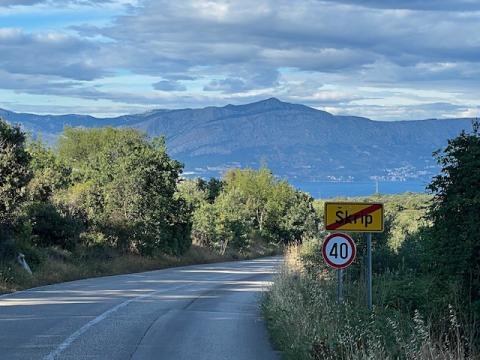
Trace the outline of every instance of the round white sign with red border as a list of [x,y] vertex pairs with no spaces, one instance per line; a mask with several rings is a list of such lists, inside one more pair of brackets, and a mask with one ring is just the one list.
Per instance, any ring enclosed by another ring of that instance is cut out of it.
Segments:
[[326,237],[323,244],[322,249],[323,258],[327,264],[331,267],[335,269],[342,269],[347,267],[354,261],[356,254],[356,246],[353,240],[349,235],[342,233],[333,233]]

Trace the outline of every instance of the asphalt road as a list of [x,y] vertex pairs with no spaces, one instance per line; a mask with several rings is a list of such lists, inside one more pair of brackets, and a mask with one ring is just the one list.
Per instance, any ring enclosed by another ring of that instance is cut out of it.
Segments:
[[279,359],[278,354],[272,350],[265,327],[260,315],[258,302],[262,291],[266,288],[282,258],[275,257],[247,261],[191,266],[134,274],[88,279],[38,288],[0,297],[0,360],[33,359],[47,360],[60,359],[92,359],[113,360],[117,359],[220,360],[264,360]]

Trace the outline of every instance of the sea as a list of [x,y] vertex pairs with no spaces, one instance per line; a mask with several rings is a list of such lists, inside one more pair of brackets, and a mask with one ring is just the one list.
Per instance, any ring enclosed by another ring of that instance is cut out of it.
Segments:
[[426,193],[426,187],[429,182],[413,181],[390,181],[378,182],[378,188],[376,182],[310,182],[294,181],[290,180],[290,183],[297,188],[305,192],[310,193],[311,196],[318,199],[325,199],[339,197],[345,197],[366,196],[378,193],[383,194],[399,194],[408,192],[419,193]]

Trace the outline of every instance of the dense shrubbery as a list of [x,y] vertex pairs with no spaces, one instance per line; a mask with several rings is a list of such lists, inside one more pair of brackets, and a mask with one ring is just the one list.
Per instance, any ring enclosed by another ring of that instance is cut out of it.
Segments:
[[[192,234],[193,240],[200,244],[217,249],[223,254],[229,246],[239,251],[247,249],[258,239],[275,244],[282,244],[301,240],[314,234],[318,229],[318,217],[313,206],[313,199],[309,196],[296,190],[284,181],[277,180],[266,167],[257,171],[251,170],[231,170],[226,174],[222,183],[209,181],[207,189],[200,181],[188,181],[181,185],[181,194],[188,199],[190,206],[194,208]],[[211,190],[221,188],[221,192]]]
[[[335,307],[334,273],[324,265],[320,250],[321,240],[317,239],[303,244],[295,264],[278,279],[265,303],[265,310],[274,336],[292,359],[304,358],[365,359],[478,359],[480,306],[480,232],[478,217],[480,210],[480,131],[477,123],[472,134],[464,133],[449,142],[445,150],[435,153],[442,170],[429,186],[433,196],[410,194],[399,196],[374,196],[367,199],[358,199],[384,202],[386,209],[386,233],[374,235],[373,245],[374,299],[375,310],[372,314],[365,314],[365,240],[355,235],[358,248],[357,261],[345,271],[346,306]],[[299,334],[294,343],[289,343],[281,328],[293,329]],[[322,202],[314,204],[322,212]]]
[[6,249],[12,242],[13,231],[17,222],[20,207],[26,199],[26,187],[32,176],[32,174],[29,166],[31,157],[25,148],[26,137],[18,127],[11,127],[0,119],[0,253],[7,251]]
[[435,200],[429,210],[428,216],[432,222],[432,226],[425,230],[425,251],[427,255],[425,272],[431,272],[435,274],[434,288],[436,293],[441,293],[445,287],[455,289],[459,292],[462,306],[472,310],[472,321],[475,321],[480,331],[480,191],[480,123],[475,123],[474,132],[470,134],[464,132],[455,139],[450,140],[445,150],[437,153],[438,162],[443,168],[442,173],[435,178],[428,188],[435,194]]
[[[317,231],[318,220],[311,197],[294,189],[284,181],[277,180],[268,169],[228,171],[224,179],[188,180],[181,178],[182,164],[168,156],[163,138],[151,139],[135,129],[98,128],[94,129],[66,128],[55,147],[49,148],[39,141],[29,141],[18,127],[13,127],[0,119],[0,263],[7,263],[2,267],[15,269],[14,258],[18,252],[23,252],[29,262],[39,264],[51,255],[52,248],[74,254],[74,258],[81,259],[115,253],[119,256],[134,255],[155,257],[166,255],[177,256],[183,254],[190,248],[192,241],[216,254],[233,256],[246,255],[257,249],[275,249],[288,242],[301,240]],[[63,257],[62,261],[71,261],[73,257]]]
[[175,197],[177,183],[182,169],[181,164],[168,157],[163,139],[148,140],[144,135],[134,130],[106,128],[88,130],[67,128],[59,141],[58,150],[60,159],[72,166],[72,177],[76,185],[67,190],[66,198],[68,206],[78,213],[84,212],[90,227],[99,231],[105,236],[104,242],[125,252],[137,251],[143,254],[152,254],[157,250],[174,254],[180,254],[186,251],[190,245],[189,230],[189,216],[183,200]]
[[[136,252],[144,254],[152,254],[157,251],[174,254],[184,253],[190,246],[190,214],[183,199],[176,196],[177,186],[182,169],[182,165],[168,156],[162,139],[148,139],[138,131],[127,129],[81,129],[67,128],[61,138],[56,151],[47,148],[39,142],[26,143],[25,137],[19,129],[0,121],[2,150],[1,155],[1,239],[4,244],[9,237],[19,243],[19,232],[30,232],[30,236],[24,233],[24,240],[38,247],[58,246],[72,251],[84,238],[86,246],[93,243],[118,249],[124,252]],[[19,229],[15,226],[19,221],[23,224]]]
[[[305,271],[304,263],[301,258],[309,251],[305,245],[299,254],[299,248],[292,248],[287,254],[287,265],[283,272],[278,275],[275,282],[263,303],[264,313],[274,341],[283,352],[286,359],[350,360],[354,359],[363,360],[371,359],[378,360],[461,360],[478,358],[472,347],[474,333],[461,324],[458,311],[450,306],[445,313],[445,327],[439,333],[421,312],[416,310],[411,314],[392,308],[377,303],[372,312],[367,311],[364,301],[364,294],[357,284],[348,289],[350,296],[348,300],[340,306],[336,303],[336,285],[328,276],[319,277]],[[402,296],[402,289],[398,289],[398,295]]]

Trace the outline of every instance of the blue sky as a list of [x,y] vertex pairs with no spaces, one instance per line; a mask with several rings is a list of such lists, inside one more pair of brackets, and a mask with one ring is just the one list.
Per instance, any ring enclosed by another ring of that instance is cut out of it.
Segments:
[[385,120],[480,116],[480,0],[341,0],[331,1],[309,0],[238,0],[234,1],[206,0],[0,0],[0,107],[15,111],[42,113],[77,113],[107,116],[148,111],[153,108],[177,108],[246,103],[274,96],[285,101],[301,103],[337,114],[350,114]]

